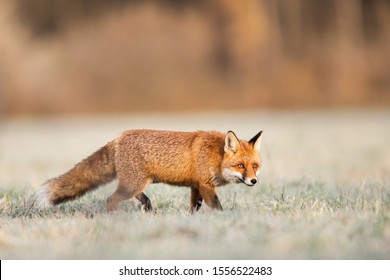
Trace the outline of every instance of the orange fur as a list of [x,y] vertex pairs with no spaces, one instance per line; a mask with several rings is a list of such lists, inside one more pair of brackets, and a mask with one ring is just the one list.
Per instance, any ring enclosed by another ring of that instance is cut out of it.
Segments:
[[80,162],[68,172],[46,182],[37,194],[38,205],[44,207],[58,204],[78,197],[91,190],[116,178],[118,179],[118,188],[107,200],[107,211],[114,211],[121,201],[135,197],[143,204],[146,210],[152,210],[150,199],[142,192],[151,183],[164,183],[172,185],[191,187],[191,211],[198,210],[201,206],[203,199],[210,208],[222,210],[221,204],[216,193],[216,187],[231,183],[242,182],[251,187],[257,182],[257,174],[261,165],[260,150],[261,132],[248,142],[239,140],[231,130],[226,134],[212,131],[182,132],[151,130],[129,130],[97,151],[89,157]]

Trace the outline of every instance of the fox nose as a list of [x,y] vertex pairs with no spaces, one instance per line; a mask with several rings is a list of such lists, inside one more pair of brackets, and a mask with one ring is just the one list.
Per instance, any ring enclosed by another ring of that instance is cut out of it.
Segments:
[[257,182],[257,179],[251,179],[251,183],[254,184],[258,183]]

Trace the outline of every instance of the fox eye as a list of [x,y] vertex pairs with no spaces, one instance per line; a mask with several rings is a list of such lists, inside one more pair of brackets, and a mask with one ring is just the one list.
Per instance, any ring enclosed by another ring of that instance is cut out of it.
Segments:
[[253,164],[253,168],[257,169],[259,167],[258,164]]
[[240,168],[244,168],[244,164],[238,164],[237,166]]

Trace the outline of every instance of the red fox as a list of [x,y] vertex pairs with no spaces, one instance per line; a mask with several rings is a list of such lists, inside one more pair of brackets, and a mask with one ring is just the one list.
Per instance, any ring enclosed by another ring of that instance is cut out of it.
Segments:
[[43,208],[59,204],[66,201],[74,199],[99,186],[118,178],[118,188],[107,200],[107,211],[114,211],[120,202],[135,197],[140,201],[146,212],[152,210],[152,205],[149,199],[142,191],[151,183],[164,183],[172,185],[191,187],[191,196],[190,207],[192,213],[199,210],[203,200],[212,209],[223,210],[216,192],[216,187],[225,185],[229,183],[243,183],[248,186],[254,186],[258,181],[257,177],[261,167],[260,148],[263,130],[248,141],[239,140],[233,132],[229,131],[225,134],[213,131],[183,132],[152,130],[128,130],[114,140],[108,143],[93,154],[76,165],[66,173],[55,178],[49,180],[37,191],[36,198],[38,207]]

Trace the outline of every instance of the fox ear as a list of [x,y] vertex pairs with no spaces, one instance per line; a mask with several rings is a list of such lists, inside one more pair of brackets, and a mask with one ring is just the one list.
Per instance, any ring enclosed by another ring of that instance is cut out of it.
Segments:
[[232,131],[228,131],[225,138],[225,143],[224,150],[225,152],[229,152],[236,153],[240,145],[239,141],[236,135]]
[[253,146],[255,150],[255,151],[260,152],[260,147],[262,139],[262,135],[263,131],[261,131],[255,135],[252,139],[250,139],[248,143],[252,145],[253,145]]

